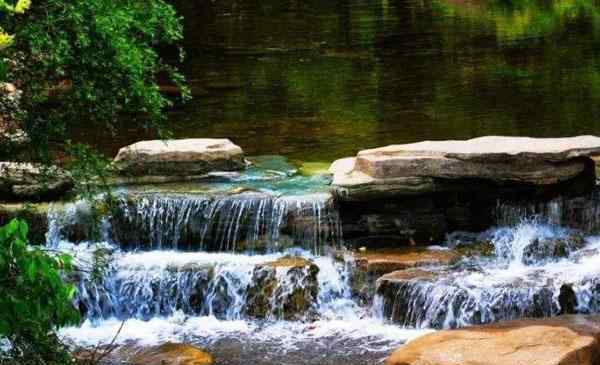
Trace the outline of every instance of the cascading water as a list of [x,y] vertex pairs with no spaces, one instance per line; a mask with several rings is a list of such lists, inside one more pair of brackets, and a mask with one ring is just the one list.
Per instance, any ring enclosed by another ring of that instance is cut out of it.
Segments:
[[232,251],[261,250],[274,251],[293,245],[303,245],[316,252],[324,245],[337,245],[341,239],[339,217],[334,207],[330,196],[324,193],[301,196],[278,196],[266,193],[245,193],[228,196],[142,196],[131,199],[123,199],[117,212],[112,221],[113,240],[129,247],[149,249],[170,249]]
[[[123,198],[111,217],[102,221],[100,237],[104,242],[68,242],[68,235],[79,230],[88,209],[83,202],[51,210],[48,244],[74,255],[80,271],[71,277],[78,287],[76,303],[86,321],[80,326],[63,330],[64,340],[76,346],[96,345],[110,342],[124,320],[124,326],[116,342],[141,346],[169,341],[190,341],[208,348],[216,357],[221,351],[230,359],[232,343],[242,340],[256,347],[232,363],[279,364],[295,357],[302,358],[302,363],[320,364],[324,353],[329,361],[343,361],[352,355],[360,363],[381,362],[389,350],[422,332],[404,329],[385,323],[377,307],[362,306],[353,296],[350,281],[354,264],[344,255],[323,255],[327,246],[339,246],[341,238],[337,213],[327,194],[286,195],[280,196],[267,193],[244,193],[234,195],[169,195],[143,194]],[[93,268],[97,254],[108,264],[99,276]],[[305,360],[307,353],[312,353],[311,360]]]
[[[76,303],[85,320],[80,326],[62,330],[63,338],[75,346],[94,346],[111,341],[123,322],[116,344],[143,346],[168,342],[190,342],[206,348],[225,364],[371,364],[381,362],[393,348],[433,328],[450,328],[514,318],[551,316],[564,312],[596,313],[600,311],[600,239],[558,226],[574,217],[592,232],[598,216],[593,204],[578,200],[553,201],[545,205],[525,208],[499,204],[497,215],[506,226],[473,236],[471,245],[491,247],[484,255],[466,256],[456,264],[419,266],[418,271],[425,273],[400,280],[359,280],[362,274],[347,252],[336,250],[343,246],[339,214],[322,181],[291,176],[286,172],[240,176],[212,190],[205,186],[193,193],[135,191],[121,195],[117,208],[94,225],[93,241],[88,231],[95,215],[83,201],[49,211],[48,245],[75,255],[79,271],[71,277],[78,287]],[[270,179],[279,175],[302,185],[302,190]],[[522,220],[531,213],[543,213],[545,218]],[[98,258],[107,264],[103,271],[95,271]],[[456,249],[449,239],[448,246],[436,249]],[[249,178],[253,186],[244,185]]]
[[434,271],[429,277],[385,282],[379,286],[378,291],[383,298],[385,315],[407,327],[430,328],[450,328],[527,317],[544,317],[575,311],[586,313],[595,312],[600,295],[600,287],[596,287],[600,273],[600,260],[599,241],[595,238],[584,239],[576,232],[534,220],[525,220],[515,227],[494,229],[477,238],[483,241],[489,240],[493,245],[495,253],[492,257],[465,260],[453,268]]
[[600,188],[596,187],[594,191],[585,196],[576,197],[572,198],[568,197],[560,197],[546,202],[526,203],[520,203],[498,202],[495,213],[496,219],[497,226],[512,226],[517,224],[525,217],[542,217],[546,223],[559,226],[566,225],[590,233],[598,233],[600,229]]

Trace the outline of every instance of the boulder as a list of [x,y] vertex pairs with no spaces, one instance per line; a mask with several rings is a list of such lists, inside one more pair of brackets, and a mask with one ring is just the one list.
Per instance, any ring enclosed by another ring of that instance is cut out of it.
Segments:
[[572,180],[583,174],[588,174],[593,178],[595,174],[592,156],[600,154],[600,138],[593,136],[542,139],[523,137],[504,137],[490,136],[468,140],[430,141],[401,145],[396,145],[361,151],[353,158],[339,160],[333,163],[330,170],[333,175],[333,191],[339,199],[352,201],[411,194],[427,194],[458,189],[472,189],[472,184],[456,184],[461,181],[478,181],[500,185],[549,186]]
[[128,361],[129,364],[134,365],[212,365],[214,361],[211,355],[196,347],[188,344],[170,343],[145,349],[132,356]]
[[45,200],[57,198],[64,194],[73,187],[73,182],[70,176],[63,170],[55,166],[46,166],[38,164],[13,162],[0,162],[0,200]]
[[182,139],[178,140],[159,140],[143,141],[121,148],[114,160],[114,164],[121,174],[135,176],[164,176],[179,177],[200,176],[210,172],[223,171],[235,171],[244,169],[246,165],[242,149],[227,139]]
[[385,365],[525,365],[594,365],[600,362],[600,316],[566,315],[553,318],[534,320],[515,320],[490,325],[476,326],[455,330],[448,330],[431,333],[413,340],[396,351],[386,360]]

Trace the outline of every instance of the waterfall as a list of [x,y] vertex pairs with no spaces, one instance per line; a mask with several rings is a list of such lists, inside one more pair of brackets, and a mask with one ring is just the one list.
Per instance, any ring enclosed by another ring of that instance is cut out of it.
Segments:
[[429,277],[384,281],[380,282],[377,290],[385,316],[405,326],[421,328],[452,328],[527,317],[546,317],[572,311],[587,313],[598,311],[600,300],[600,289],[598,277],[600,273],[600,240],[592,238],[585,240],[575,232],[567,229],[540,223],[535,220],[527,220],[514,227],[494,229],[484,234],[495,247],[495,255],[491,258],[479,258],[468,260],[453,268],[432,269]]
[[229,196],[163,196],[153,195],[121,200],[119,208],[111,220],[112,228],[112,239],[126,247],[149,249],[171,249],[225,251],[244,251],[248,250],[275,251],[291,246],[302,246],[317,252],[325,245],[337,245],[341,240],[341,227],[338,214],[328,194],[315,194],[300,196],[277,196],[261,193],[245,193]]
[[[315,257],[307,251],[294,251],[293,255],[303,255],[296,259],[307,263],[303,267],[269,266],[269,262],[288,257],[286,253],[263,255],[244,255],[219,253],[161,251],[130,253],[115,252],[110,259],[112,263],[103,277],[95,281],[85,273],[76,278],[78,290],[76,304],[88,319],[97,320],[113,318],[124,319],[133,318],[147,320],[156,316],[170,316],[180,311],[188,315],[211,316],[225,320],[236,320],[244,318],[257,317],[275,320],[294,317],[333,315],[333,309],[353,305],[348,284],[348,266],[329,257]],[[297,302],[300,295],[306,295],[306,309],[289,301],[292,297]],[[93,254],[83,251],[88,258]],[[259,306],[265,306],[262,314]],[[84,259],[78,262],[88,262]]]
[[566,226],[579,229],[589,233],[598,233],[600,229],[600,188],[597,187],[594,191],[586,196],[578,197],[559,197],[547,202],[524,203],[504,202],[499,201],[496,207],[495,215],[497,225],[502,226],[511,226],[517,224],[522,220],[529,217],[538,217],[549,224],[561,226]]

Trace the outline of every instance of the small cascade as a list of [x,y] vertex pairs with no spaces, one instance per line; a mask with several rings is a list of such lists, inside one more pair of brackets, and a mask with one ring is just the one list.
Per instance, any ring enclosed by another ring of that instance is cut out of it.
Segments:
[[[286,319],[301,319],[309,316],[316,318],[330,312],[332,306],[342,303],[350,305],[347,266],[330,258],[314,257],[306,251],[294,252],[306,256],[289,258],[282,253],[266,255],[242,255],[222,253],[181,252],[169,251],[154,251],[137,253],[125,253],[115,252],[110,259],[112,263],[102,278],[95,280],[89,275],[81,273],[77,280],[78,293],[76,303],[86,317],[92,320],[100,320],[112,318],[125,319],[131,318],[147,320],[157,316],[171,316],[178,312],[198,316],[212,316],[224,320],[237,320],[245,318],[261,318],[273,320]],[[88,262],[88,258],[79,262]]]
[[279,197],[262,193],[244,193],[235,195],[217,196],[164,196],[154,195],[123,199],[118,210],[111,219],[113,241],[118,242],[125,247],[145,249],[170,249],[224,251],[244,251],[248,250],[273,251],[292,246],[302,246],[317,253],[324,245],[337,245],[341,239],[341,227],[338,214],[328,194],[315,194],[300,196],[283,196]]
[[538,217],[549,224],[574,228],[590,233],[600,233],[600,188],[597,187],[593,192],[586,196],[580,197],[560,197],[547,202],[525,203],[515,204],[517,203],[498,202],[495,213],[497,226],[512,226],[517,224],[524,219],[528,217]]
[[526,317],[546,317],[562,313],[581,312],[596,312],[600,298],[600,249],[599,242],[595,239],[584,240],[577,232],[555,226],[540,223],[535,220],[527,220],[512,228],[501,228],[488,232],[478,239],[489,239],[495,248],[495,256],[487,258],[475,258],[461,262],[454,267],[434,268],[417,276],[381,282],[377,290],[385,316],[405,326],[421,328],[452,328]]

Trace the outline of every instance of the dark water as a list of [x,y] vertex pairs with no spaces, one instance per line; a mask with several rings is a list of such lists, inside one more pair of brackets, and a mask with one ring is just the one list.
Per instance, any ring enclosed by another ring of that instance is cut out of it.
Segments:
[[[188,55],[186,70],[195,98],[188,106],[171,111],[170,118],[176,137],[230,137],[250,154],[281,154],[303,161],[326,161],[352,154],[363,148],[428,139],[466,138],[490,134],[544,136],[562,136],[600,133],[600,1],[596,0],[320,0],[274,0],[246,1],[240,0],[180,1],[178,7],[186,19],[186,48]],[[141,137],[136,131],[123,130],[116,138],[107,138],[103,143],[108,153],[114,153],[117,147]]]

